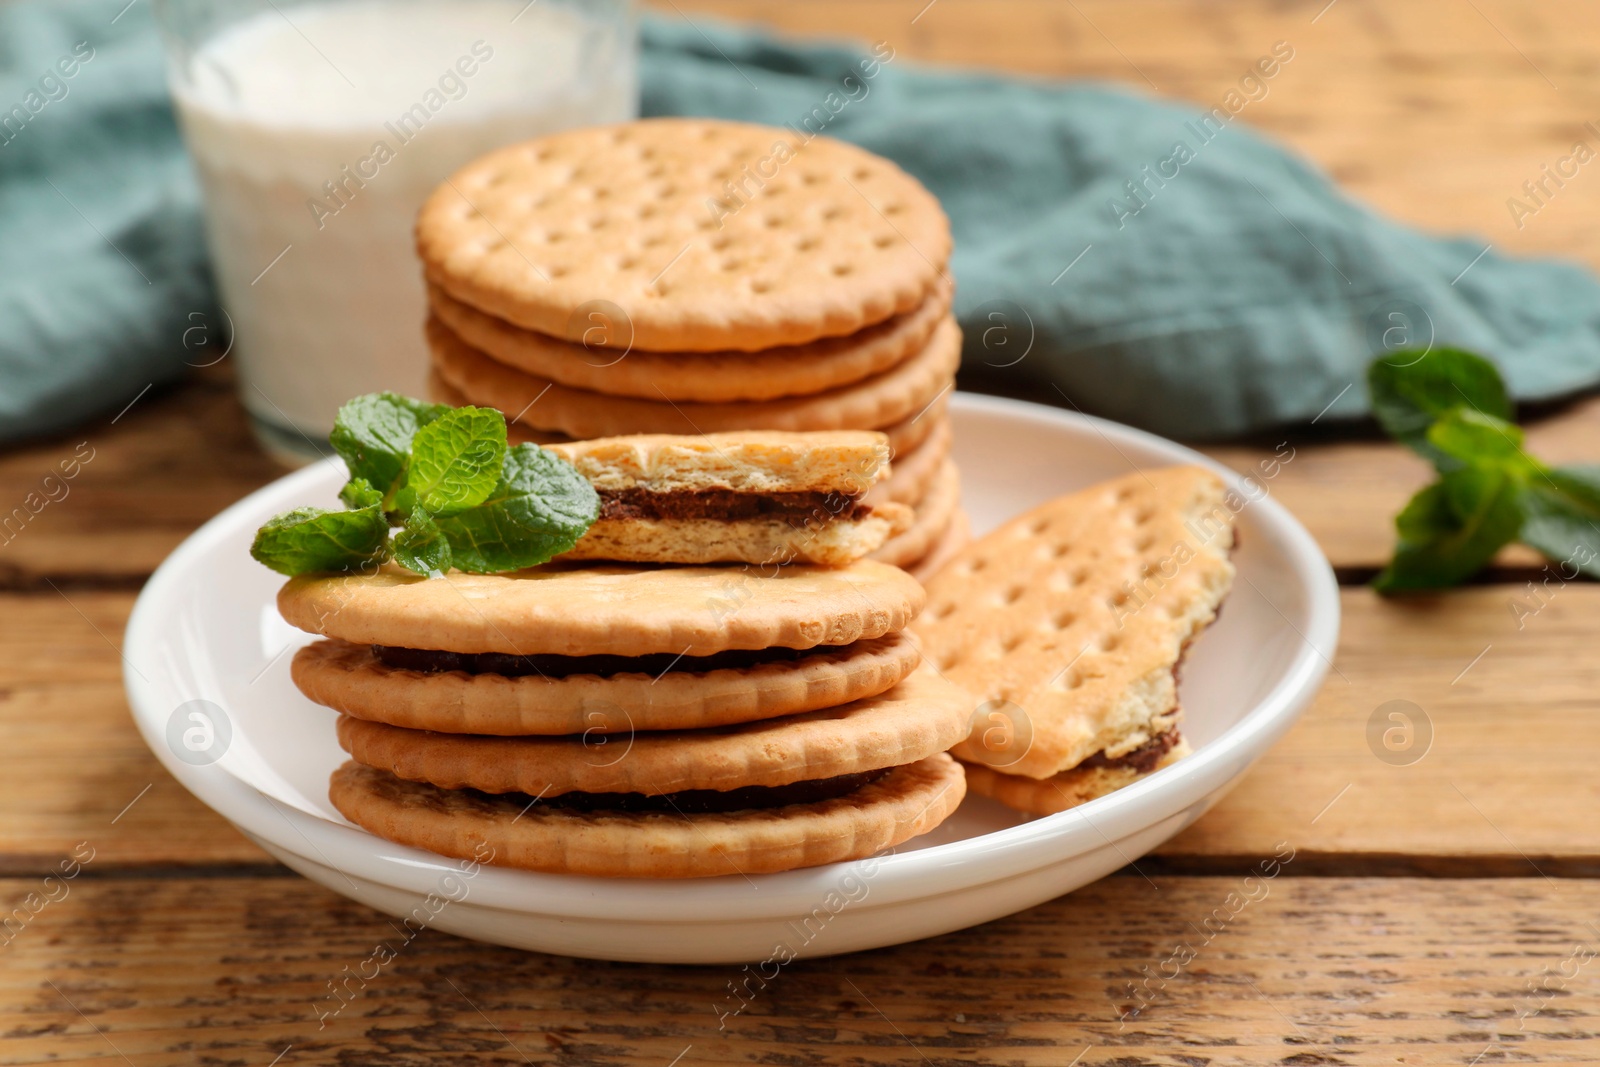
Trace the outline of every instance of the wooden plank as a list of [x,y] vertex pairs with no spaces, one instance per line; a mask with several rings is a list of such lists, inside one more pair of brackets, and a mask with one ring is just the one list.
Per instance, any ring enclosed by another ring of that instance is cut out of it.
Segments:
[[[1591,816],[1600,800],[1600,731],[1593,729],[1593,693],[1600,688],[1600,661],[1590,654],[1600,591],[1589,584],[1542,591],[1546,604],[1514,587],[1481,587],[1431,599],[1388,603],[1361,589],[1344,593],[1345,629],[1335,673],[1306,717],[1205,820],[1160,851],[1161,863],[1198,871],[1228,870],[1286,840],[1314,861],[1340,871],[1398,870],[1504,874],[1589,872],[1600,868],[1600,827]],[[9,739],[0,780],[0,871],[41,871],[82,839],[96,842],[108,864],[232,864],[262,860],[262,854],[184,792],[148,754],[127,713],[115,648],[133,597],[124,592],[4,597],[0,614],[0,643],[12,653],[0,665],[0,729]],[[1366,726],[1377,708],[1391,700],[1412,700],[1432,727],[1432,745],[1420,760],[1405,766],[1384,762],[1368,745]],[[148,786],[150,790],[114,825],[109,821]]]
[[190,532],[223,508],[284,472],[255,447],[234,392],[230,368],[222,365],[178,387],[145,395],[123,414],[112,413],[70,433],[0,453],[0,586],[49,590],[49,583],[93,581],[134,584],[151,572]]
[[[1335,671],[1304,718],[1211,814],[1160,851],[1178,864],[1260,855],[1269,842],[1289,840],[1309,858],[1329,856],[1328,869],[1600,874],[1600,833],[1591,814],[1600,802],[1600,785],[1593,773],[1600,737],[1593,720],[1600,662],[1591,652],[1600,593],[1591,583],[1546,587],[1483,587],[1403,601],[1386,601],[1360,589],[1345,592],[1342,636]],[[1403,721],[1388,718],[1396,710],[1414,722],[1408,742]],[[1395,751],[1386,750],[1380,736],[1393,726]],[[1380,720],[1379,742],[1369,742],[1369,722]],[[1415,707],[1384,707],[1392,701],[1409,701]]]
[[6,596],[0,602],[0,646],[8,652],[0,666],[0,731],[6,739],[0,774],[0,872],[47,870],[81,841],[90,841],[103,865],[200,864],[267,861],[265,855],[181,787],[156,760],[137,733],[126,704],[119,646],[133,599],[131,593],[75,591]]
[[[621,1064],[651,1067],[747,1063],[1099,1065],[1424,1064],[1593,1062],[1600,1057],[1600,997],[1592,975],[1600,887],[1593,882],[1362,880],[1280,877],[1246,884],[1242,878],[1116,877],[1009,919],[918,944],[771,969],[735,997],[747,974],[738,966],[680,967],[608,964],[499,949],[427,931],[407,944],[392,922],[300,879],[160,880],[94,878],[95,860],[14,934],[0,978],[0,1061],[7,1063],[204,1064]],[[31,879],[0,881],[0,903],[12,909],[43,884]],[[385,968],[366,965],[381,943],[397,955]]]
[[[1285,430],[1271,444],[1206,447],[1205,452],[1236,470],[1253,475],[1309,529],[1337,568],[1360,573],[1383,566],[1392,555],[1395,539],[1393,519],[1414,493],[1433,480],[1435,474],[1425,460],[1382,439],[1332,440],[1299,430]],[[1526,452],[1551,465],[1600,463],[1600,399],[1592,398],[1574,403],[1558,413],[1529,421]],[[1546,562],[1534,550],[1512,545],[1497,556],[1496,566],[1539,569]],[[1263,478],[1260,472],[1276,470],[1278,476]],[[1287,464],[1280,463],[1283,455],[1293,455]]]
[[1288,41],[1296,56],[1239,117],[1276,135],[1324,166],[1343,186],[1383,211],[1432,230],[1477,232],[1503,250],[1556,253],[1600,265],[1600,198],[1581,191],[1578,177],[1518,229],[1505,202],[1583,138],[1600,145],[1583,124],[1600,118],[1592,106],[1600,81],[1592,56],[1600,49],[1600,10],[1573,0],[1535,5],[1508,0],[1417,0],[1400,6],[1373,0],[1236,0],[1224,5],[1178,0],[1076,0],[1071,5],[1028,0],[815,0],[801,5],[755,0],[679,0],[655,5],[669,17],[680,11],[751,20],[794,33],[888,41],[904,59],[1120,82],[1138,90],[1214,106],[1276,41]]

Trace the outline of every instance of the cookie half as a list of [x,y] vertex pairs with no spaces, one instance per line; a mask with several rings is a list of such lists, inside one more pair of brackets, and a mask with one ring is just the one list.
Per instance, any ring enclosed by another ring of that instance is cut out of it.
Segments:
[[589,325],[585,305],[613,307],[630,323],[634,348],[659,351],[757,350],[850,334],[918,306],[941,280],[951,244],[948,222],[933,195],[893,163],[844,142],[783,129],[707,119],[669,118],[568,131],[490,153],[458,171],[423,203],[415,227],[417,247],[428,279],[466,305],[528,329],[577,343]]
[[802,431],[881,427],[916,416],[949,389],[960,359],[961,333],[952,317],[943,319],[921,351],[881,374],[821,393],[765,401],[716,403],[675,402],[614,396],[563,386],[498,363],[462,340],[433,316],[424,328],[437,372],[454,390],[472,403],[499,408],[511,419],[540,430],[560,432],[579,439],[637,433],[687,434],[759,429]]
[[555,563],[510,574],[421,576],[390,564],[371,575],[304,575],[288,580],[276,599],[283,618],[302,630],[359,644],[476,653],[637,656],[658,653],[704,656],[731,649],[808,648],[845,645],[903,630],[925,602],[921,585],[896,568],[865,559],[846,567],[662,567]]
[[946,459],[926,494],[915,506],[915,518],[909,526],[873,553],[871,558],[900,567],[910,567],[927,556],[948,529],[960,503],[960,474],[953,461]]
[[917,761],[943,751],[967,735],[971,699],[958,688],[923,669],[884,693],[841,705],[773,719],[715,728],[543,737],[494,737],[418,731],[343,716],[338,725],[339,741],[354,760],[411,781],[422,781],[444,788],[553,797],[570,793],[663,795],[692,791],[728,791],[862,775]]
[[579,469],[601,496],[599,518],[563,559],[596,559],[698,564],[730,561],[760,564],[797,562],[841,566],[866,556],[911,523],[910,509],[889,502],[875,506],[862,502],[867,489],[890,473],[886,436],[865,430],[803,433],[746,431],[703,435],[639,435],[548,446]]
[[709,402],[758,401],[823,392],[879,374],[922,350],[950,309],[952,286],[942,279],[929,296],[913,309],[851,335],[751,352],[653,352],[631,347],[626,322],[616,324],[596,310],[597,332],[583,342],[572,342],[518,327],[454,299],[437,286],[429,286],[429,306],[438,319],[464,342],[502,364],[555,383],[597,393],[653,400]]
[[931,830],[953,813],[966,792],[961,766],[944,753],[896,769],[841,796],[807,803],[699,814],[570,810],[515,794],[493,795],[410,782],[350,761],[334,773],[329,786],[332,803],[350,821],[387,840],[455,858],[480,859],[483,846],[492,852],[491,864],[529,870],[600,876],[678,878],[760,874],[864,858]]
[[1145,745],[1169,728],[1177,708],[1176,670],[1188,645],[1214,617],[1233,580],[1234,514],[1221,478],[1202,467],[1173,467],[1136,473],[1056,499],[1016,518],[972,544],[929,580],[930,611],[915,625],[927,657],[944,675],[1009,722],[1009,729],[977,731],[954,750],[958,756],[1020,776],[1046,780],[1098,755],[1114,759]]
[[967,786],[974,794],[990,797],[1016,810],[1037,815],[1046,815],[1067,810],[1127,786],[1155,771],[1170,766],[1190,753],[1187,741],[1175,735],[1173,745],[1148,767],[1142,768],[1125,763],[1108,766],[1098,763],[1080,766],[1043,779],[1008,774],[980,763],[964,763]]
[[515,675],[460,669],[415,669],[387,664],[372,647],[330,638],[299,649],[290,666],[294,683],[309,699],[353,717],[410,729],[481,735],[588,735],[712,727],[765,719],[839,705],[882,693],[900,683],[921,660],[914,640],[905,632],[809,652],[770,650],[752,653],[744,666],[718,666],[730,660],[660,654],[652,659],[632,657],[615,664],[575,658],[559,664],[578,670],[561,672],[548,656],[528,662],[529,671]]

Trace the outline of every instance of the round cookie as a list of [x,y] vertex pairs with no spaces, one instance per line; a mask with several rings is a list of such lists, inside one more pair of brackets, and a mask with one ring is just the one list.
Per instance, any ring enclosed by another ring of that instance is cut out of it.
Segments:
[[869,557],[901,568],[909,567],[926,557],[949,527],[960,502],[960,476],[954,461],[946,459],[926,496],[915,505],[915,519],[909,528],[892,538]]
[[754,429],[803,431],[884,426],[919,413],[948,389],[960,360],[961,333],[953,318],[945,317],[921,351],[879,375],[821,393],[756,402],[697,403],[610,396],[557,384],[504,365],[473,348],[431,316],[425,330],[439,376],[472,402],[498,408],[510,418],[536,428],[586,438],[639,433],[685,434]]
[[[941,425],[947,425],[948,392],[936,399],[925,411],[878,429],[887,436],[891,457],[913,451],[936,432]],[[507,420],[508,441],[513,445],[526,442],[542,444],[569,443],[575,439],[567,435],[535,430],[519,422]],[[428,373],[428,391],[432,401],[458,407],[473,403],[442,378],[433,367]]]
[[698,671],[669,670],[659,675],[640,673],[508,676],[450,671],[428,672],[391,667],[379,661],[367,645],[356,645],[336,639],[320,641],[299,650],[291,664],[292,680],[309,699],[356,718],[417,730],[486,735],[566,735],[703,728],[766,719],[843,704],[887,691],[911,673],[921,658],[915,642],[907,633],[897,633],[802,657],[746,667]]
[[908,568],[909,572],[925,585],[971,541],[970,520],[965,511],[958,508],[945,532],[924,557]]
[[630,322],[634,348],[655,351],[750,351],[850,334],[916,307],[942,278],[951,243],[948,222],[933,195],[890,161],[827,136],[803,140],[791,130],[707,119],[672,118],[569,131],[492,152],[456,172],[423,203],[414,232],[427,278],[458,300],[492,316],[550,336],[578,342],[590,325],[585,306],[615,308]]
[[341,745],[359,763],[442,788],[550,797],[572,792],[659,795],[695,790],[725,791],[753,786],[769,787],[863,773],[911,763],[943,751],[966,737],[970,724],[971,696],[931,671],[923,669],[884,693],[840,705],[773,719],[714,728],[556,737],[489,737],[418,731],[343,716],[337,727]]
[[[1153,772],[1142,772],[1126,767],[1073,768],[1048,778],[1038,779],[1005,773],[981,763],[963,763],[968,788],[974,793],[992,798],[1016,810],[1037,815],[1047,815],[1067,810],[1131,784]],[[1167,767],[1191,753],[1187,740],[1181,740],[1156,763],[1156,770]]]
[[450,857],[481,860],[484,846],[492,852],[491,864],[529,870],[600,876],[678,878],[760,874],[864,858],[933,829],[954,812],[965,794],[962,768],[943,752],[900,768],[843,796],[815,803],[687,817],[672,814],[575,811],[523,802],[517,797],[438,789],[349,762],[332,774],[329,799],[347,819],[384,839]]
[[948,424],[949,393],[948,389],[922,411],[896,423],[876,428],[887,436],[892,464],[895,457],[908,454],[934,435],[941,424]]
[[949,453],[953,436],[952,428],[947,418],[940,418],[934,425],[927,438],[913,449],[893,455],[888,478],[870,487],[862,499],[869,505],[895,503],[913,506],[925,497]]
[[922,350],[949,309],[952,286],[942,280],[931,295],[915,308],[855,334],[754,352],[662,353],[628,348],[621,338],[613,347],[569,342],[512,325],[455,300],[436,286],[430,287],[429,302],[433,314],[461,340],[501,364],[565,386],[608,395],[660,400],[705,402],[758,401],[817,393],[879,374]]
[[634,656],[661,653],[701,656],[732,649],[809,648],[873,639],[905,628],[923,606],[924,594],[917,581],[894,567],[864,559],[842,568],[799,565],[765,568],[734,566],[547,565],[509,574],[480,575],[453,573],[430,579],[390,564],[369,575],[304,575],[290,579],[279,592],[276,603],[285,620],[303,630],[360,644],[478,653]]

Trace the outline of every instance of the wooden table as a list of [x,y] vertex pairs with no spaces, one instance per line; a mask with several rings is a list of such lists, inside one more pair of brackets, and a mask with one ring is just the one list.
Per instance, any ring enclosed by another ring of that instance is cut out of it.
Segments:
[[[267,1064],[945,1064],[1291,1064],[1600,1062],[1600,823],[1598,819],[1600,590],[1589,584],[1550,585],[1536,615],[1513,612],[1541,577],[1535,556],[1509,551],[1482,582],[1448,595],[1386,603],[1362,587],[1390,550],[1392,514],[1427,475],[1421,463],[1389,444],[1291,432],[1295,456],[1270,489],[1313,530],[1344,580],[1345,631],[1335,673],[1305,719],[1209,817],[1135,867],[1070,896],[987,926],[900,948],[793,965],[720,1031],[715,1010],[738,970],[605,964],[517,953],[426,932],[325,1028],[312,1008],[332,979],[393,933],[389,921],[280,868],[169,779],[135,735],[123,698],[118,642],[136,591],[155,565],[197,524],[278,473],[248,441],[225,364],[72,435],[0,456],[0,499],[8,510],[82,440],[95,452],[69,493],[0,549],[0,710],[6,737],[0,786],[0,903],[56,896],[0,940],[0,1063]],[[666,7],[764,19],[788,29],[891,40],[904,56],[1063,75],[1093,75],[1210,103],[1278,39],[1293,42],[1297,59],[1244,117],[1292,143],[1377,207],[1427,228],[1474,231],[1504,250],[1566,254],[1600,267],[1600,189],[1576,183],[1518,231],[1503,202],[1600,115],[1600,9],[1574,1],[1419,0],[1401,5],[1362,0],[912,0],[666,0]],[[1377,759],[1364,737],[1372,710],[1393,698],[1416,702],[1434,732],[1426,757],[1402,767]],[[1531,450],[1551,460],[1600,460],[1600,402],[1583,401],[1533,427]],[[1285,846],[1295,857],[1263,898],[1206,940],[1198,930],[1254,863]],[[1277,442],[1211,449],[1242,469]],[[1202,945],[1188,966],[1160,974],[1176,943]],[[74,855],[91,858],[70,882],[45,881]]]

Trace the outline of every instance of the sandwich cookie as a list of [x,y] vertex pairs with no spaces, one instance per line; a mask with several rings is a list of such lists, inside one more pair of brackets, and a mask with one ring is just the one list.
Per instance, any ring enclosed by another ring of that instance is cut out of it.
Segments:
[[971,542],[970,520],[965,511],[958,508],[945,531],[924,558],[907,568],[910,573],[925,585],[964,548]]
[[[1178,754],[1176,673],[1186,648],[1214,618],[1233,580],[1234,510],[1227,505],[1223,481],[1205,468],[1177,467],[1140,472],[1063,497],[1028,512],[972,544],[928,581],[932,607],[916,626],[927,657],[948,679],[969,689],[979,701],[972,736],[953,750],[960,758],[1005,776],[981,775],[973,787],[1016,797],[1083,796]],[[1084,772],[1047,790],[1028,792],[1011,777],[1048,781],[1081,768]]]
[[939,418],[935,423],[927,438],[914,448],[894,455],[894,461],[888,477],[868,490],[864,499],[868,504],[897,503],[913,506],[926,496],[949,453],[953,434],[948,418]]
[[496,362],[455,335],[434,316],[427,321],[425,332],[438,375],[471,403],[499,408],[510,418],[539,430],[560,432],[579,439],[634,433],[690,434],[751,429],[777,429],[795,431],[880,427],[914,417],[948,389],[960,360],[961,333],[953,318],[943,318],[922,350],[881,374],[819,393],[762,401],[717,403],[677,402],[613,396],[558,384]]
[[[457,300],[490,316],[549,336],[580,343],[590,324],[584,306],[598,302],[617,308],[631,325],[633,348],[652,351],[750,351],[850,334],[918,307],[942,280],[951,245],[948,222],[933,195],[893,163],[827,136],[803,140],[790,130],[714,120],[674,118],[568,131],[490,153],[461,169],[433,193],[421,208],[414,233],[427,279]],[[745,194],[721,196],[743,182]]]
[[768,430],[694,436],[639,435],[547,446],[587,478],[600,496],[599,516],[565,560],[597,559],[697,564],[729,561],[762,564],[796,562],[843,566],[874,551],[911,523],[911,509],[896,503],[867,504],[862,497],[889,474],[889,451],[885,435],[862,430],[799,434]]
[[289,579],[277,596],[279,611],[289,623],[305,631],[358,644],[467,653],[642,656],[657,653],[702,657],[733,649],[808,648],[848,645],[903,630],[922,608],[925,594],[917,581],[895,567],[861,559],[846,567],[828,568],[805,565],[642,568],[638,566],[553,563],[508,574],[449,574],[432,580],[390,564],[369,575],[304,575]]
[[346,717],[337,724],[340,743],[356,762],[405,778],[449,789],[468,788],[490,793],[519,793],[551,798],[577,793],[592,808],[630,803],[610,794],[640,794],[651,798],[704,790],[725,793],[870,776],[941,753],[966,736],[970,714],[969,694],[923,669],[886,692],[837,706],[758,722],[703,729],[557,737],[489,737],[418,731]]
[[[330,783],[330,801],[350,821],[387,840],[456,858],[479,858],[485,846],[493,852],[493,864],[531,870],[601,876],[678,878],[760,874],[864,858],[933,829],[955,811],[966,793],[961,766],[943,753],[895,769],[842,795],[726,811],[704,811],[704,796],[683,796],[679,811],[582,810],[515,794],[489,794],[412,782],[351,761],[335,772]],[[767,800],[786,801],[795,794],[779,792]]]
[[[891,458],[912,452],[940,431],[940,427],[949,428],[947,391],[923,412],[877,429],[887,437]],[[507,428],[508,442],[513,445],[526,442],[539,444],[568,443],[575,439],[566,434],[536,430],[519,421],[508,419]],[[440,376],[436,368],[430,368],[427,380],[429,397],[435,402],[457,407],[471,405],[472,401]]]
[[872,554],[871,558],[900,567],[910,567],[927,556],[949,527],[960,502],[960,473],[953,461],[946,459],[925,496],[915,505],[915,518],[906,530],[892,538]]
[[881,693],[900,683],[921,661],[915,639],[903,632],[835,647],[729,652],[700,657],[659,653],[651,656],[595,657],[473,655],[358,645],[337,639],[321,640],[299,650],[290,664],[293,682],[309,699],[352,717],[414,730],[487,735],[569,735],[693,729],[759,720],[835,706]]
[[990,797],[1016,810],[1035,815],[1047,815],[1067,810],[1129,785],[1155,771],[1170,766],[1191,752],[1188,742],[1174,730],[1156,736],[1150,743],[1135,750],[1133,756],[1114,764],[1093,757],[1080,766],[1041,780],[1008,774],[981,763],[963,763],[968,789],[975,794]]
[[436,286],[429,288],[429,305],[434,315],[458,338],[495,361],[541,379],[589,392],[654,400],[709,402],[758,401],[823,392],[879,374],[921,351],[950,309],[952,286],[941,279],[927,299],[913,309],[852,335],[750,352],[652,352],[632,347],[626,322],[614,324],[597,310],[593,336],[578,344],[518,327],[459,302]]

